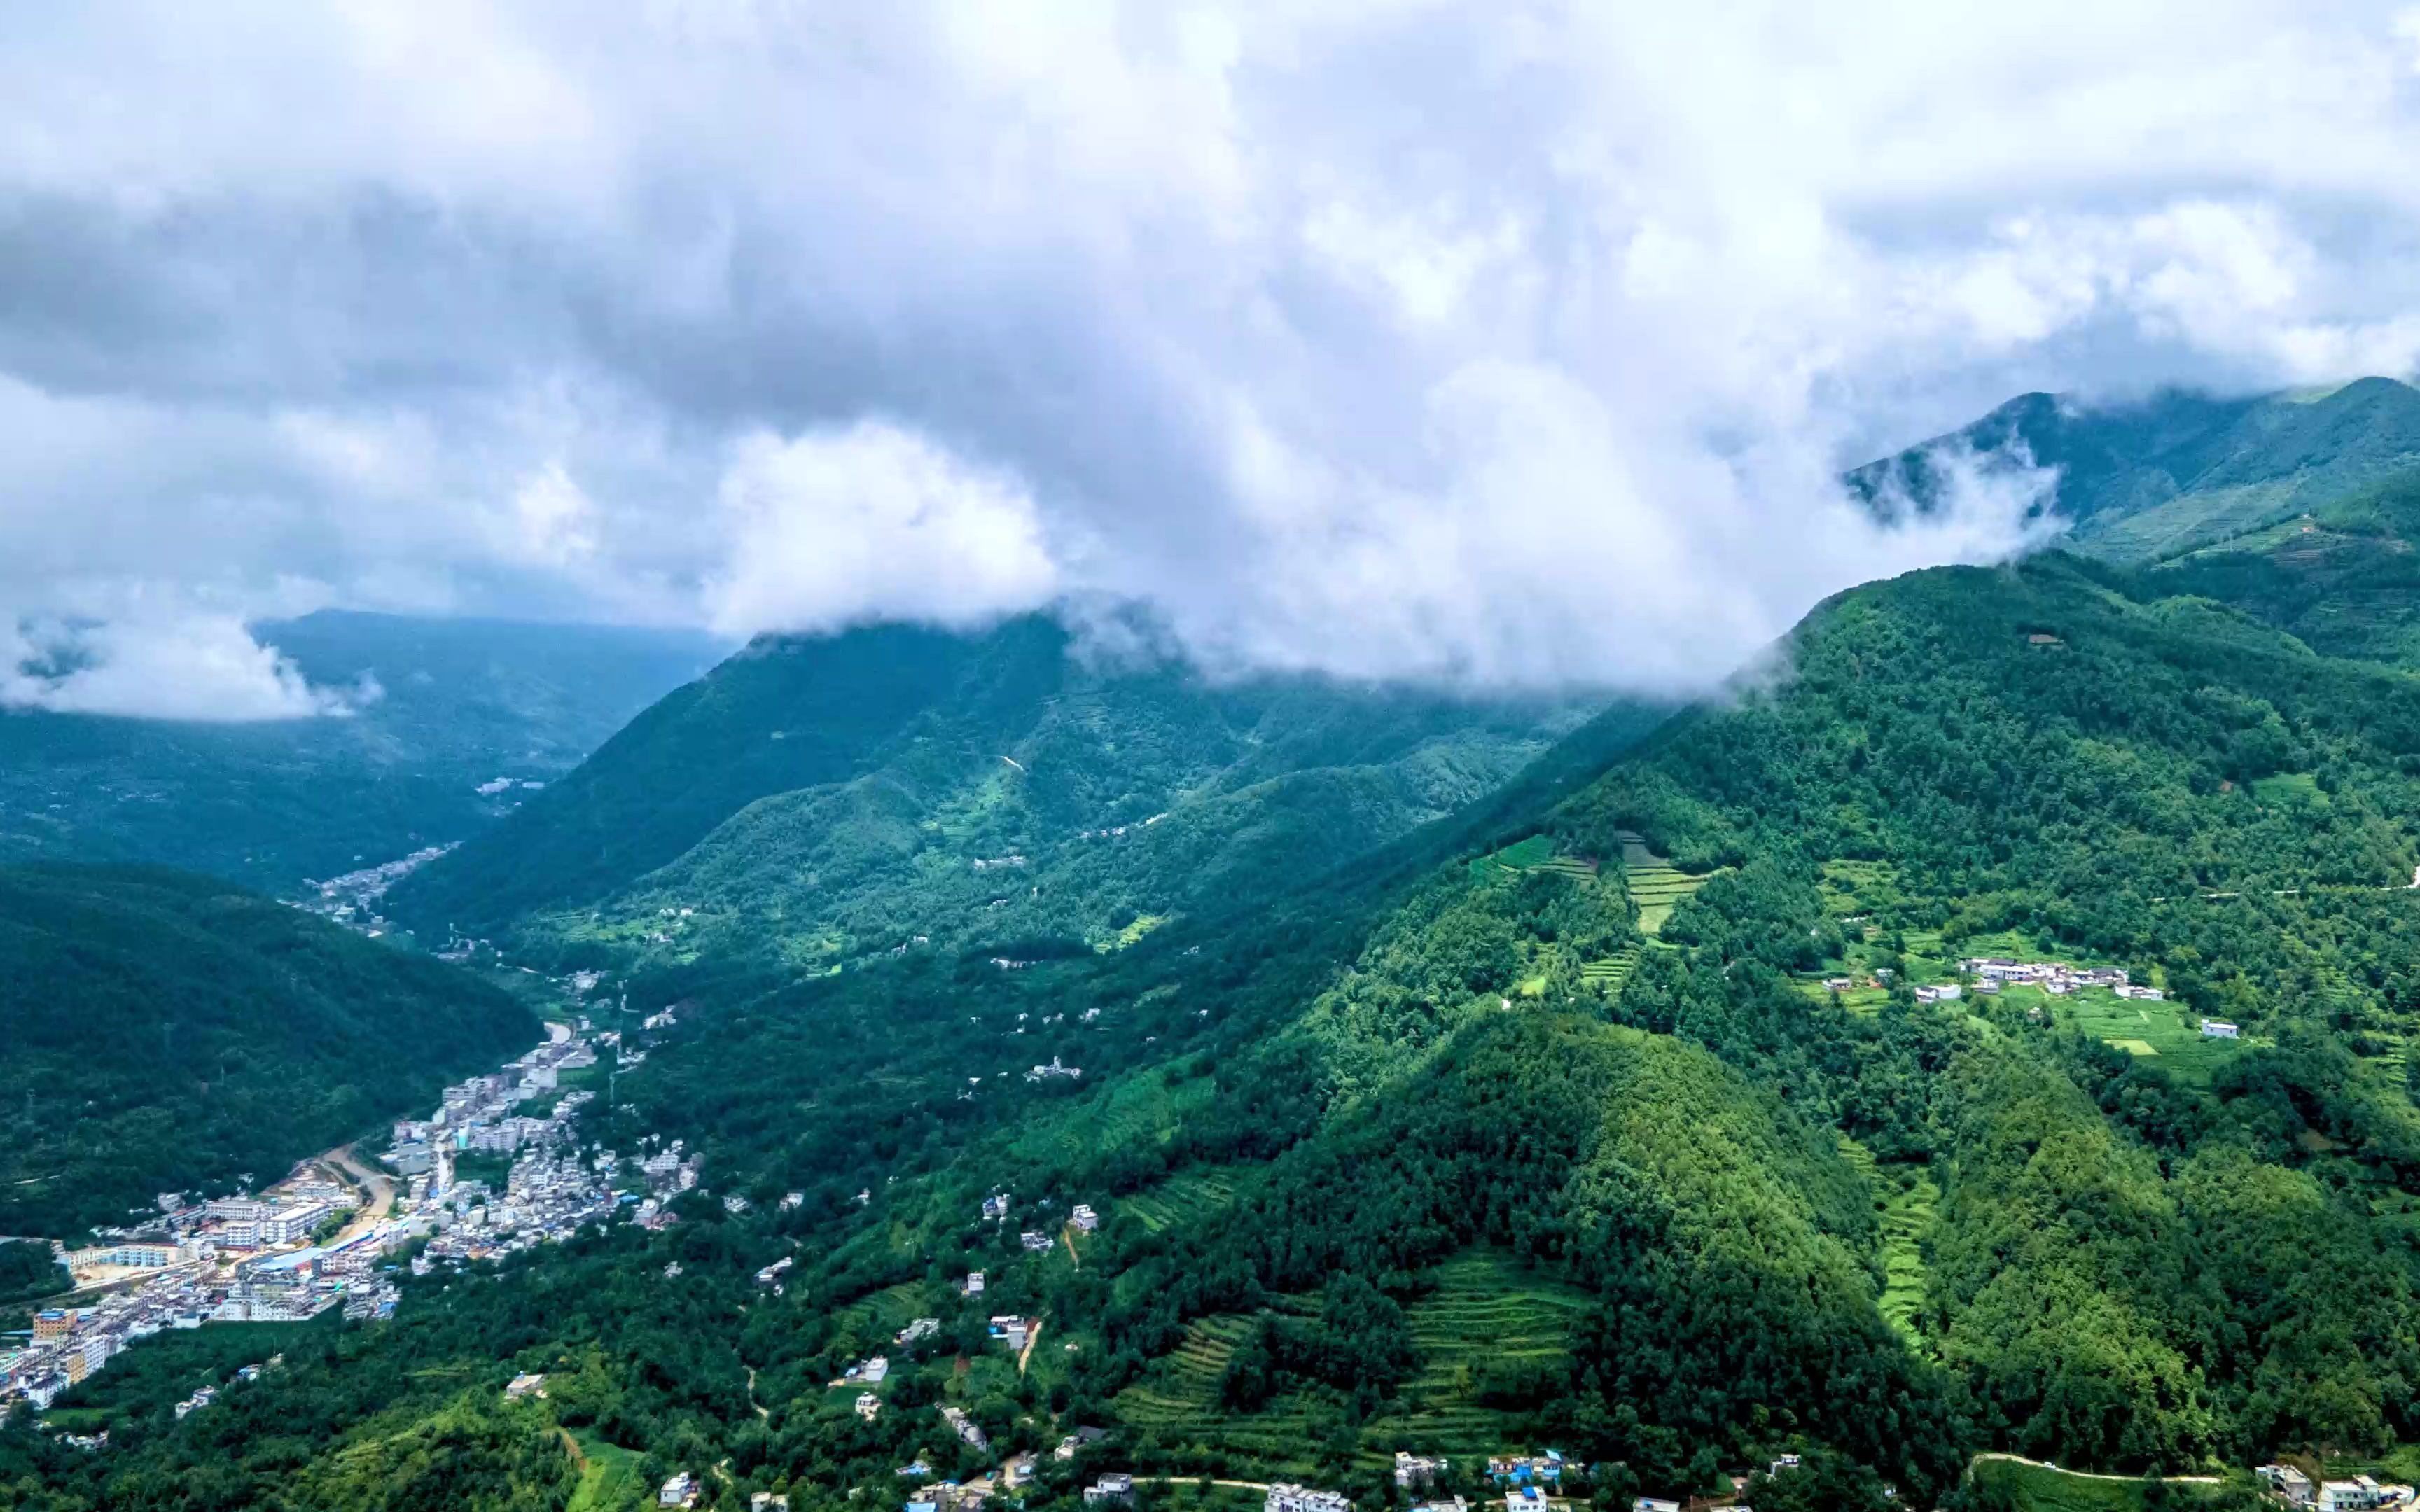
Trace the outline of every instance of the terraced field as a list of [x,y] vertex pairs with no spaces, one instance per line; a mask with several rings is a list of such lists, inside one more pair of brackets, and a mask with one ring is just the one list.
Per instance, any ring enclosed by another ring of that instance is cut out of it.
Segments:
[[1928,1272],[1921,1244],[1933,1221],[1941,1193],[1927,1172],[1904,1166],[1881,1167],[1866,1146],[1845,1135],[1838,1137],[1841,1153],[1868,1178],[1881,1205],[1882,1254],[1885,1278],[1877,1307],[1911,1348],[1929,1354],[1930,1348],[1916,1321],[1922,1312]]
[[1214,1168],[1181,1173],[1143,1192],[1115,1201],[1115,1211],[1134,1214],[1153,1232],[1195,1222],[1233,1202],[1235,1173]]
[[1667,859],[1651,852],[1642,837],[1635,832],[1616,831],[1622,847],[1622,859],[1626,883],[1632,900],[1638,905],[1640,932],[1651,937],[1657,935],[1673,908],[1718,872],[1697,876],[1680,872]]
[[[1367,1454],[1373,1468],[1388,1458],[1397,1442],[1453,1453],[1484,1453],[1507,1446],[1513,1415],[1480,1400],[1492,1376],[1510,1366],[1539,1365],[1559,1369],[1568,1358],[1567,1340],[1580,1311],[1590,1303],[1586,1293],[1522,1268],[1505,1257],[1482,1251],[1459,1257],[1427,1273],[1435,1288],[1406,1310],[1421,1360],[1419,1372],[1369,1425]],[[1169,1442],[1249,1455],[1268,1464],[1271,1477],[1312,1473],[1315,1434],[1298,1399],[1280,1398],[1256,1414],[1236,1414],[1220,1406],[1219,1387],[1230,1358],[1256,1324],[1250,1316],[1232,1313],[1196,1321],[1176,1350],[1113,1401],[1118,1414],[1130,1425],[1157,1432]],[[1287,1299],[1287,1310],[1309,1311],[1311,1299]]]
[[918,1288],[910,1284],[900,1284],[866,1295],[835,1310],[834,1318],[845,1326],[855,1325],[870,1332],[881,1334],[894,1333],[914,1318],[929,1311]]
[[1608,957],[1583,964],[1581,976],[1584,982],[1593,986],[1601,986],[1608,995],[1618,995],[1637,965],[1640,953],[1637,947],[1628,947]]
[[1255,1414],[1229,1413],[1220,1404],[1219,1386],[1231,1354],[1256,1326],[1252,1317],[1232,1313],[1200,1320],[1191,1325],[1184,1341],[1141,1381],[1118,1395],[1111,1406],[1130,1426],[1156,1432],[1171,1443],[1201,1446],[1250,1456],[1273,1475],[1311,1473],[1311,1437],[1300,1404],[1280,1398]]
[[1158,1076],[1121,1078],[1094,1094],[1068,1105],[1064,1113],[1043,1121],[1020,1136],[1016,1149],[1032,1159],[1080,1161],[1131,1144],[1163,1144],[1173,1137],[1186,1112],[1205,1103],[1216,1088],[1209,1078],[1196,1078],[1171,1088]]
[[1428,1451],[1482,1453],[1505,1447],[1509,1414],[1479,1400],[1491,1366],[1561,1365],[1568,1358],[1567,1341],[1578,1316],[1590,1300],[1586,1292],[1523,1268],[1505,1257],[1483,1251],[1457,1257],[1427,1273],[1437,1288],[1407,1310],[1422,1367],[1400,1399],[1404,1410],[1382,1415],[1385,1443],[1402,1433]]

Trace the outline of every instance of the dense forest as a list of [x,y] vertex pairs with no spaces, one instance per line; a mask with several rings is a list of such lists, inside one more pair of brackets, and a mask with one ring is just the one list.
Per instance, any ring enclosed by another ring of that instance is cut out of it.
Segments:
[[489,1068],[533,1044],[542,1032],[527,1008],[457,968],[362,938],[302,912],[207,878],[161,869],[32,864],[0,869],[0,1233],[62,1236],[119,1220],[163,1190],[223,1188],[246,1174],[264,1181],[283,1175],[294,1161],[359,1134],[378,1119],[431,1102],[443,1080]]
[[[1197,1505],[1190,1479],[1307,1478],[1391,1506],[1396,1449],[1449,1454],[1442,1489],[1481,1493],[1476,1456],[1524,1448],[1565,1453],[1564,1492],[1595,1504],[1714,1491],[1750,1468],[1756,1506],[2030,1505],[2014,1455],[2120,1475],[2221,1477],[2126,1489],[2142,1504],[2250,1505],[2243,1467],[2274,1457],[2410,1476],[2420,1434],[2420,691],[2387,634],[2331,640],[2319,627],[2367,579],[2279,579],[2278,535],[2137,571],[2056,554],[2008,568],[1944,568],[1844,593],[1809,614],[1765,674],[1657,726],[1615,710],[1487,796],[1328,868],[1213,846],[1218,882],[1108,951],[1058,920],[1010,970],[983,927],[849,963],[721,949],[621,950],[602,992],[685,1011],[582,1133],[622,1152],[679,1135],[706,1161],[663,1233],[618,1224],[500,1262],[411,1278],[394,1319],[306,1333],[223,1412],[176,1423],[165,1405],[215,1364],[163,1353],[158,1371],[60,1404],[114,1433],[104,1454],[71,1450],[21,1420],[0,1433],[0,1504],[33,1509],[634,1505],[682,1469],[722,1508],[779,1489],[798,1507],[861,1504],[1039,1451],[1027,1506],[1069,1505],[1096,1469],[1137,1471],[1149,1506]],[[591,853],[527,810],[533,854],[593,855],[595,897],[675,860],[697,889],[742,819],[818,853],[857,757],[830,755],[820,799],[768,789],[725,818],[681,810]],[[1064,698],[1006,754],[1051,778],[1004,810],[1126,821],[1126,769],[1065,761]],[[2124,971],[2142,997],[2090,984],[1982,990],[1975,955]],[[2399,529],[2401,494],[2377,487],[2322,510],[2320,530]],[[897,898],[938,918],[990,911],[939,866]],[[1297,773],[1381,764],[1412,745],[1362,717],[1367,760],[1295,761]],[[877,1352],[892,1363],[869,1419],[846,1367]],[[1021,1354],[990,1337],[998,1315],[1043,1320]],[[546,1400],[504,1401],[505,1380],[545,1371]]]
[[[569,778],[528,801],[510,820],[396,887],[389,907],[432,941],[460,935],[506,938],[523,957],[592,967],[760,955],[788,969],[818,969],[900,949],[976,949],[1011,958],[1125,946],[1176,914],[1286,878],[1320,873],[1489,794],[1588,717],[1592,705],[1571,698],[1472,700],[1291,677],[1218,683],[1164,654],[1103,649],[1047,615],[1028,615],[974,635],[890,625],[822,638],[766,638],[646,713]],[[1635,710],[1633,733],[1653,718]]]

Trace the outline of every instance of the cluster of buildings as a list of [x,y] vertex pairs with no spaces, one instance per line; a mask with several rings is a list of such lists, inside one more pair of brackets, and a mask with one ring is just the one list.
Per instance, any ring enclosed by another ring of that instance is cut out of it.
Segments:
[[2054,995],[2063,995],[2082,988],[2099,986],[2112,988],[2120,997],[2159,1000],[2164,995],[2157,989],[2131,984],[2126,969],[2116,967],[2079,967],[2056,962],[2024,962],[2000,958],[1972,958],[1960,962],[1961,971],[1975,978],[1977,992],[1991,995],[2010,983],[2035,986]]
[[398,859],[359,870],[318,883],[316,895],[305,901],[302,906],[347,927],[375,936],[383,933],[386,921],[376,908],[384,892],[396,882],[450,850],[451,844],[426,847]]
[[442,1196],[453,1154],[462,1153],[511,1155],[550,1134],[550,1125],[559,1125],[565,1102],[575,1107],[590,1094],[567,1092],[551,1119],[520,1116],[514,1111],[523,1103],[558,1089],[564,1072],[597,1064],[597,1051],[586,1039],[562,1030],[547,1041],[492,1072],[443,1088],[440,1108],[427,1120],[403,1119],[393,1124],[393,1143],[382,1159],[406,1178],[430,1177],[435,1196]]
[[[101,1295],[87,1306],[45,1309],[35,1318],[29,1343],[12,1352],[0,1352],[0,1409],[20,1396],[39,1410],[47,1409],[61,1394],[100,1371],[133,1342],[165,1330],[199,1328],[209,1321],[302,1321],[341,1305],[350,1316],[366,1317],[392,1310],[396,1288],[378,1273],[380,1261],[396,1241],[390,1227],[380,1224],[334,1247],[218,1253],[164,1266],[138,1284]],[[216,1390],[205,1388],[179,1407],[180,1416],[213,1400]]]
[[2342,1479],[2319,1481],[2316,1486],[2304,1472],[2288,1464],[2270,1464],[2257,1467],[2256,1473],[2273,1492],[2292,1506],[2316,1508],[2316,1512],[2368,1512],[2377,1508],[2408,1505],[2415,1499],[2412,1486],[2381,1483],[2366,1474]]
[[613,1184],[618,1163],[610,1150],[584,1160],[572,1142],[571,1120],[585,1092],[572,1092],[562,1101],[541,1133],[512,1163],[501,1196],[478,1180],[454,1183],[441,1197],[424,1197],[405,1223],[431,1237],[414,1262],[415,1273],[425,1273],[436,1260],[480,1260],[569,1238],[582,1227],[610,1218],[620,1201]]

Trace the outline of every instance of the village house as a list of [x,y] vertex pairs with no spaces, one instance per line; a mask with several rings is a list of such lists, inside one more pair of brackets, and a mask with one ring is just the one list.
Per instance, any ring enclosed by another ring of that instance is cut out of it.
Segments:
[[1080,1232],[1092,1232],[1099,1227],[1099,1216],[1089,1204],[1078,1204],[1072,1210],[1070,1219],[1072,1226]]
[[960,1408],[945,1406],[940,1409],[940,1413],[954,1432],[967,1445],[980,1453],[988,1450],[988,1441],[984,1429]]
[[1962,988],[1957,984],[1944,984],[1930,986],[1921,986],[1915,989],[1915,998],[1920,1003],[1934,1003],[1958,1000],[1962,995]]
[[1353,1503],[1341,1493],[1305,1488],[1295,1483],[1272,1483],[1266,1489],[1264,1512],[1351,1512]]
[[1394,1483],[1400,1489],[1407,1490],[1427,1489],[1448,1470],[1448,1460],[1442,1457],[1419,1457],[1399,1449],[1394,1456]]
[[686,1471],[675,1473],[662,1484],[659,1496],[659,1507],[690,1508],[697,1504],[700,1494],[697,1481],[693,1474]]
[[752,1494],[750,1502],[751,1512],[789,1512],[789,1497],[784,1493],[777,1493],[767,1491],[758,1491]]
[[909,1345],[921,1339],[938,1335],[940,1329],[939,1319],[926,1317],[914,1319],[895,1336],[896,1342],[903,1346]]
[[1050,1249],[1054,1242],[1049,1233],[1039,1231],[1022,1231],[1019,1236],[1022,1248],[1029,1252],[1042,1252]]
[[2300,1469],[2289,1465],[2273,1463],[2257,1467],[2255,1473],[2278,1495],[2293,1506],[2307,1506],[2315,1501],[2316,1493],[2310,1478]]
[[1124,1473],[1109,1473],[1102,1474],[1095,1483],[1083,1489],[1083,1501],[1088,1506],[1105,1504],[1132,1505],[1134,1499],[1133,1476]]
[[2347,1480],[2332,1480],[2321,1483],[2317,1500],[2318,1512],[2362,1512],[2408,1500],[2410,1488],[2386,1486],[2365,1474]]
[[861,1419],[868,1422],[874,1421],[879,1411],[881,1404],[880,1398],[871,1391],[861,1394],[856,1399],[854,1406],[855,1413]]
[[542,1388],[547,1378],[544,1373],[523,1373],[516,1376],[507,1385],[504,1394],[507,1399],[520,1399],[534,1394],[542,1398],[546,1396]]
[[2240,1033],[2239,1026],[2230,1022],[2205,1018],[2199,1021],[2200,1033],[2203,1038],[2231,1040],[2239,1039]]
[[990,1338],[1005,1342],[1012,1350],[1022,1350],[1027,1343],[1031,1328],[1030,1320],[1015,1315],[1001,1315],[989,1319],[988,1330]]
[[1527,1457],[1494,1457],[1487,1461],[1489,1478],[1499,1483],[1530,1484],[1537,1482],[1559,1483],[1565,1460],[1559,1451],[1549,1450],[1544,1456]]

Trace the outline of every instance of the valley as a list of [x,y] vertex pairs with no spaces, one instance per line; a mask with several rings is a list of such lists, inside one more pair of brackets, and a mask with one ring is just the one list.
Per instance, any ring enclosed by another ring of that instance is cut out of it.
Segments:
[[[473,1484],[499,1507],[752,1506],[1392,1506],[2254,1507],[2283,1474],[2397,1488],[2420,1473],[2420,706],[2394,597],[2356,558],[2401,537],[2400,397],[2360,386],[2294,410],[2181,407],[2152,429],[2203,440],[2147,457],[2136,432],[2014,412],[2038,458],[2066,446],[2080,549],[1867,583],[1818,605],[1759,676],[1693,706],[1445,699],[1310,683],[1207,684],[1169,664],[1101,671],[1038,619],[960,636],[900,628],[763,642],[674,693],[460,845],[377,852],[299,910],[186,879],[39,870],[16,878],[26,959],[53,962],[83,1020],[54,1026],[37,1081],[124,1125],[111,1148],[28,1144],[85,1172],[0,1226],[53,1234],[126,1218],[123,1169],[165,1170],[212,1131],[164,1060],[92,1050],[209,1033],[218,1097],[326,1088],[374,1055],[397,1071],[282,1127],[363,1196],[287,1345],[240,1390],[202,1344],[165,1328],[0,1431],[0,1476],[30,1509],[184,1505],[202,1468],[221,1504],[362,1510]],[[2296,424],[2345,453],[2280,480],[2241,440]],[[38,943],[70,917],[153,940],[105,967]],[[194,992],[233,980],[313,1029],[282,1042]],[[204,1288],[153,1300],[224,1309],[252,1266],[326,1247],[282,1239]],[[176,1184],[198,1191],[268,1164],[248,1152]],[[241,937],[276,969],[218,953]]]

